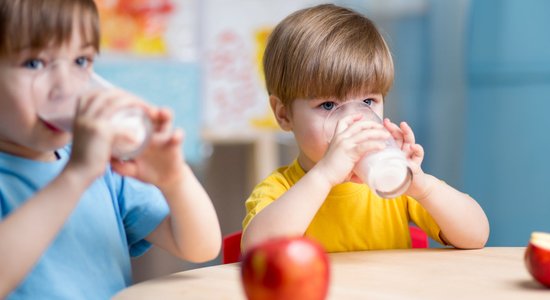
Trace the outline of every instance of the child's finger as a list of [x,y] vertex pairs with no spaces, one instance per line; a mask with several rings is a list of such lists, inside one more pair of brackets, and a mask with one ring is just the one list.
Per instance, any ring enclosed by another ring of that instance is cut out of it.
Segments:
[[169,143],[174,133],[173,125],[172,120],[172,114],[170,110],[166,109],[159,109],[153,121],[154,125],[154,134],[153,139],[155,143],[159,143],[163,144],[165,143]]
[[89,94],[87,94],[82,97],[86,102],[85,111],[87,115],[97,118],[105,113],[103,112],[113,106],[116,102],[111,99],[116,98],[117,94],[114,89],[103,91],[95,91]]
[[386,146],[386,144],[382,141],[369,141],[371,142],[357,144],[356,148],[357,152],[361,154],[362,155],[366,153],[378,151],[383,150]]
[[180,144],[183,142],[185,135],[184,131],[180,128],[176,128],[173,132],[172,139],[171,137],[170,143],[171,145]]
[[405,122],[401,122],[400,125],[400,127],[403,133],[403,137],[404,143],[407,143],[413,145],[415,144],[415,137],[413,132],[410,126]]
[[386,130],[382,129],[372,129],[370,130],[366,130],[359,132],[351,137],[350,136],[350,141],[352,142],[359,143],[363,143],[365,142],[374,140],[381,141],[385,142],[390,136],[390,135]]
[[398,140],[403,140],[403,133],[400,127],[395,124],[396,123],[391,122],[389,118],[385,118],[383,123],[385,127],[391,134],[394,139],[400,141]]
[[418,144],[415,144],[411,146],[411,160],[417,163],[418,163],[422,162],[424,155],[424,150],[422,146]]
[[90,108],[91,104],[92,104],[94,99],[100,94],[100,90],[96,90],[85,94],[77,98],[77,112],[87,112]]
[[183,131],[179,128],[175,129],[172,128],[168,131],[156,134],[153,138],[153,143],[162,147],[168,147],[176,145],[181,144],[183,140]]
[[86,101],[86,105],[85,110],[87,115],[97,119],[104,118],[109,118],[121,109],[125,107],[140,107],[145,109],[148,106],[142,100],[131,94],[119,89],[111,89],[101,92],[94,92],[89,94],[84,97],[84,101]]
[[160,108],[157,112],[156,117],[154,121],[157,126],[156,130],[160,132],[163,132],[170,131],[172,126],[173,113],[169,109],[165,108]]
[[[341,133],[342,137],[344,138],[348,138],[355,135],[360,132],[374,130],[380,130],[384,132],[387,130],[383,130],[383,126],[381,124],[371,121],[356,121],[356,122],[352,124]],[[387,133],[387,138],[389,138],[391,134]]]
[[334,132],[334,136],[335,136],[341,133],[349,127],[355,122],[363,118],[363,115],[359,114],[353,114],[345,117],[339,120],[336,124]]

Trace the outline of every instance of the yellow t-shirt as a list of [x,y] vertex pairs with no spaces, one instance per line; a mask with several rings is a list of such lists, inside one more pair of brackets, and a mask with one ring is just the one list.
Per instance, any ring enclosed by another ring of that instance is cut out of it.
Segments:
[[[336,252],[383,249],[411,248],[411,241],[409,231],[409,221],[413,222],[422,229],[433,239],[442,244],[440,237],[440,228],[426,210],[414,199],[408,196],[402,196],[392,199],[385,199],[381,198],[371,191],[366,184],[344,183],[332,188],[328,196],[316,214],[306,231],[305,235],[321,243],[328,252]],[[247,214],[243,222],[243,229],[245,231],[252,218],[268,205],[277,199],[306,174],[295,160],[290,166],[280,168],[255,187],[251,195],[245,202]]]

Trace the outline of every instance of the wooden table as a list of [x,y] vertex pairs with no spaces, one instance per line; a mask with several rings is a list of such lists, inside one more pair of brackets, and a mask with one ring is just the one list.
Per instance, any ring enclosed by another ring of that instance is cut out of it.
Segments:
[[[510,248],[496,247],[478,250],[424,249],[373,251],[330,254],[332,276],[328,299],[521,299],[550,299],[550,290],[543,287],[534,281],[524,267],[523,256],[525,248],[521,247]],[[240,280],[239,263],[202,268],[174,274],[169,276],[145,282],[127,288],[115,296],[115,300],[135,299],[245,299]]]

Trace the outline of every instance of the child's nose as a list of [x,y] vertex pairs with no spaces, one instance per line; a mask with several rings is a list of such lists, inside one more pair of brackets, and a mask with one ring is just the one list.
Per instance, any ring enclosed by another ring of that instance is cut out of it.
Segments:
[[356,106],[352,105],[344,105],[340,108],[342,109],[343,116],[347,116],[349,115],[357,112],[357,110]]
[[72,96],[76,93],[79,87],[78,78],[78,74],[75,74],[74,70],[70,67],[68,63],[64,63],[63,61],[59,61],[49,66],[48,74],[51,90],[51,96],[54,98],[63,98],[67,97]]

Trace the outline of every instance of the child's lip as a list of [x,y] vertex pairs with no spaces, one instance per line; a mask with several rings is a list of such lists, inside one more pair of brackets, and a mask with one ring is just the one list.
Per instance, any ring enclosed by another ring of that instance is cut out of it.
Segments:
[[48,129],[57,133],[61,133],[64,132],[64,131],[50,123],[45,120],[41,119],[41,120]]

